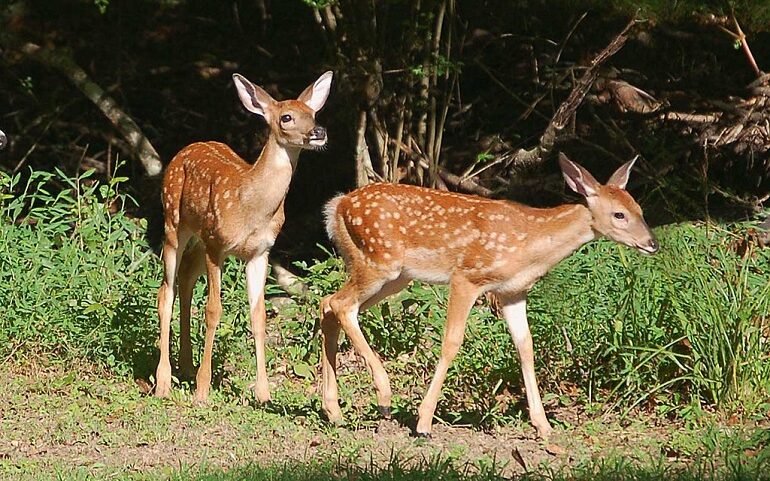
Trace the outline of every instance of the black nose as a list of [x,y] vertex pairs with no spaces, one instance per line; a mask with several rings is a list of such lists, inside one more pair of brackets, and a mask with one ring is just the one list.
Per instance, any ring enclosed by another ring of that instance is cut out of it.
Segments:
[[310,138],[313,140],[321,140],[326,138],[326,130],[325,128],[320,126],[315,126],[310,132]]
[[653,253],[658,251],[659,249],[659,244],[657,240],[653,237],[651,237],[649,242],[648,244],[650,248]]

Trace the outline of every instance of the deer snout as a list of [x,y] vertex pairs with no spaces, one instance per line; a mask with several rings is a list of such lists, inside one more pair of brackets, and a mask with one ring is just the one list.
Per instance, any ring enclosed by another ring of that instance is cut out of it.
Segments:
[[327,138],[327,132],[325,128],[321,126],[316,126],[309,132],[308,137],[308,143],[315,146],[322,146],[326,144]]
[[7,138],[4,132],[0,130],[0,150],[3,150],[7,144]]
[[644,254],[655,254],[659,249],[659,244],[654,235],[651,235],[649,239],[646,243],[641,243],[636,246],[638,250]]

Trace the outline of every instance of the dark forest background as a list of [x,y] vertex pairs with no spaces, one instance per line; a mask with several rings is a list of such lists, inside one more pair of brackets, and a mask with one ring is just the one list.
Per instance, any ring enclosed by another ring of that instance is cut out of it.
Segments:
[[564,201],[566,193],[554,159],[560,150],[584,165],[602,181],[624,161],[640,156],[629,189],[645,208],[647,219],[654,225],[711,218],[722,221],[761,217],[770,193],[770,110],[768,79],[761,70],[770,66],[770,3],[763,1],[670,1],[350,0],[51,0],[0,1],[0,127],[8,136],[9,144],[0,154],[0,169],[10,174],[58,168],[70,175],[93,167],[99,176],[126,175],[137,205],[133,214],[154,221],[160,218],[157,178],[158,160],[165,165],[181,147],[198,140],[222,140],[247,159],[256,159],[268,129],[240,106],[230,76],[238,71],[279,99],[294,97],[327,68],[335,71],[332,95],[318,119],[329,129],[330,145],[326,151],[304,153],[287,201],[287,221],[273,255],[290,259],[309,257],[325,239],[320,221],[322,204],[336,193],[375,180],[408,182],[543,205]]

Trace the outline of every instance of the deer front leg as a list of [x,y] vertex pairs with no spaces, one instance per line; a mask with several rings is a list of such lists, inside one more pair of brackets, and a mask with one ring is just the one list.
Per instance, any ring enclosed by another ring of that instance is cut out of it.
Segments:
[[432,420],[446,375],[449,367],[459,350],[463,341],[467,317],[473,304],[479,293],[475,286],[463,278],[454,278],[450,284],[450,292],[445,331],[442,343],[441,355],[436,367],[436,371],[418,411],[418,421],[416,429],[417,437],[429,437],[432,429]]
[[206,258],[206,263],[208,286],[208,295],[205,315],[206,327],[206,331],[203,356],[201,362],[196,378],[196,392],[195,397],[196,401],[201,403],[207,401],[210,388],[212,373],[212,355],[216,329],[220,320],[222,308],[221,305],[221,272],[220,259],[207,251]]
[[533,343],[526,315],[526,293],[503,299],[502,311],[520,358],[522,373],[526,391],[529,414],[532,422],[537,431],[540,438],[545,439],[550,435],[552,428],[545,415],[538,387],[534,369],[534,356]]
[[255,344],[256,370],[256,381],[254,391],[258,401],[264,403],[270,401],[270,396],[266,365],[265,345],[266,335],[266,316],[264,290],[267,273],[268,259],[268,252],[249,261],[246,266],[246,279],[250,310],[251,328]]

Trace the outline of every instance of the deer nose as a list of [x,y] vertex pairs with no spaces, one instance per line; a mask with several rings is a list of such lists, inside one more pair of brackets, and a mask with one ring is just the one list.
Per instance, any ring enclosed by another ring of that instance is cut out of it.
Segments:
[[656,237],[651,237],[648,243],[648,245],[650,249],[650,253],[654,253],[658,251],[660,247],[658,241],[654,238]]
[[327,134],[325,128],[320,126],[316,126],[309,132],[310,140],[323,140],[325,139]]

